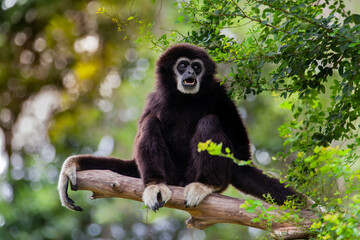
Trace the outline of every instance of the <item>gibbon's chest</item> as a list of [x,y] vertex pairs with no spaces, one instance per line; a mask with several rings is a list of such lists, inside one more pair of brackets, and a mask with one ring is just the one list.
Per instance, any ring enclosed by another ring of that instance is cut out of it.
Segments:
[[193,136],[196,130],[197,125],[200,119],[207,114],[208,111],[206,107],[202,108],[198,106],[184,105],[184,106],[173,108],[169,108],[160,115],[160,119],[162,128],[162,132],[164,136],[166,142],[168,146],[173,154],[186,154],[190,153],[190,143]]

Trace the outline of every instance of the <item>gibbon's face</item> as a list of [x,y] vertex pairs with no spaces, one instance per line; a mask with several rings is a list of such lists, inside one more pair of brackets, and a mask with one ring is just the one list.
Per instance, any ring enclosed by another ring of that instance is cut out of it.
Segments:
[[181,92],[185,94],[195,94],[199,92],[202,76],[204,72],[204,63],[199,59],[193,59],[191,60],[185,57],[180,57],[176,62],[174,66],[174,69],[177,86],[177,89]]

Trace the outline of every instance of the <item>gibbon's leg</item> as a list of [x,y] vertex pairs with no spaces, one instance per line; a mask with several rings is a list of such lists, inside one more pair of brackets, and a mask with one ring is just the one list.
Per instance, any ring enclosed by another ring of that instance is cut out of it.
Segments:
[[187,207],[195,207],[207,196],[215,191],[219,192],[225,190],[230,179],[230,172],[231,160],[221,157],[209,155],[207,152],[198,152],[198,143],[206,141],[210,139],[214,142],[218,143],[222,142],[224,147],[232,148],[230,141],[222,130],[220,121],[216,115],[208,115],[199,120],[194,136],[191,141],[192,155],[192,162],[187,170],[186,177],[187,183],[191,183],[186,186],[184,191],[185,199],[185,203]]
[[285,188],[285,184],[280,183],[278,179],[270,177],[266,175],[260,170],[254,167],[250,166],[239,166],[232,162],[231,172],[231,183],[234,187],[243,192],[264,200],[265,200],[264,195],[270,194],[274,201],[276,203],[280,205],[284,204],[288,197],[292,196],[296,196],[301,197],[295,190],[290,187]]
[[145,189],[142,197],[144,204],[155,212],[161,208],[171,198],[172,192],[165,183],[170,182],[174,174],[173,168],[169,151],[162,133],[160,120],[156,117],[148,116],[141,123],[135,146],[135,158],[142,178],[144,183]]
[[82,170],[92,170],[90,169],[109,170],[123,175],[140,178],[140,176],[136,164],[134,160],[126,161],[117,158],[111,157],[100,157],[88,155],[76,155],[68,158],[63,164],[60,174],[58,184],[58,190],[61,202],[63,206],[68,208],[71,210],[80,211],[83,209],[79,206],[75,205],[74,201],[68,197],[67,189],[68,187],[68,183],[70,182],[71,189],[75,191],[77,190],[76,176],[76,172]]

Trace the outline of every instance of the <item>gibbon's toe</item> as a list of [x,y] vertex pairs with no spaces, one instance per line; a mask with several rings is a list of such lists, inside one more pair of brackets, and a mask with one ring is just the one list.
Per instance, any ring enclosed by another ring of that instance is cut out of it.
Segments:
[[72,191],[77,191],[78,189],[78,188],[77,184],[72,184],[70,181],[70,186]]
[[154,207],[151,208],[155,213],[162,207],[165,205],[165,201],[159,201],[161,202],[156,202],[154,206]]
[[191,183],[185,187],[184,192],[185,199],[184,203],[186,206],[186,208],[191,207],[196,207],[203,199],[209,195],[214,192],[214,188],[210,186],[197,182],[193,182],[195,183]]
[[77,211],[82,211],[83,210],[82,207],[78,206],[79,205],[74,205],[74,210]]
[[65,180],[63,179],[67,177],[66,176],[62,176],[60,181],[59,182],[58,190],[59,190],[60,199],[62,206],[63,206],[71,210],[78,211],[82,211],[82,208],[79,206],[75,205],[75,202],[69,197],[67,192],[68,182],[70,180]]
[[154,185],[150,185],[145,188],[142,198],[145,205],[156,213],[160,208],[164,206],[167,201],[171,198],[172,193],[170,189],[164,184],[156,184]]

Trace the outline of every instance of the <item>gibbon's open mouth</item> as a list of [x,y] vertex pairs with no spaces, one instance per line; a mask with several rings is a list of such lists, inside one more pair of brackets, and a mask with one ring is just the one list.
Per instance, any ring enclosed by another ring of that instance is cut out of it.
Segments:
[[184,86],[191,86],[196,85],[197,82],[195,78],[191,77],[190,78],[184,79],[182,82]]

